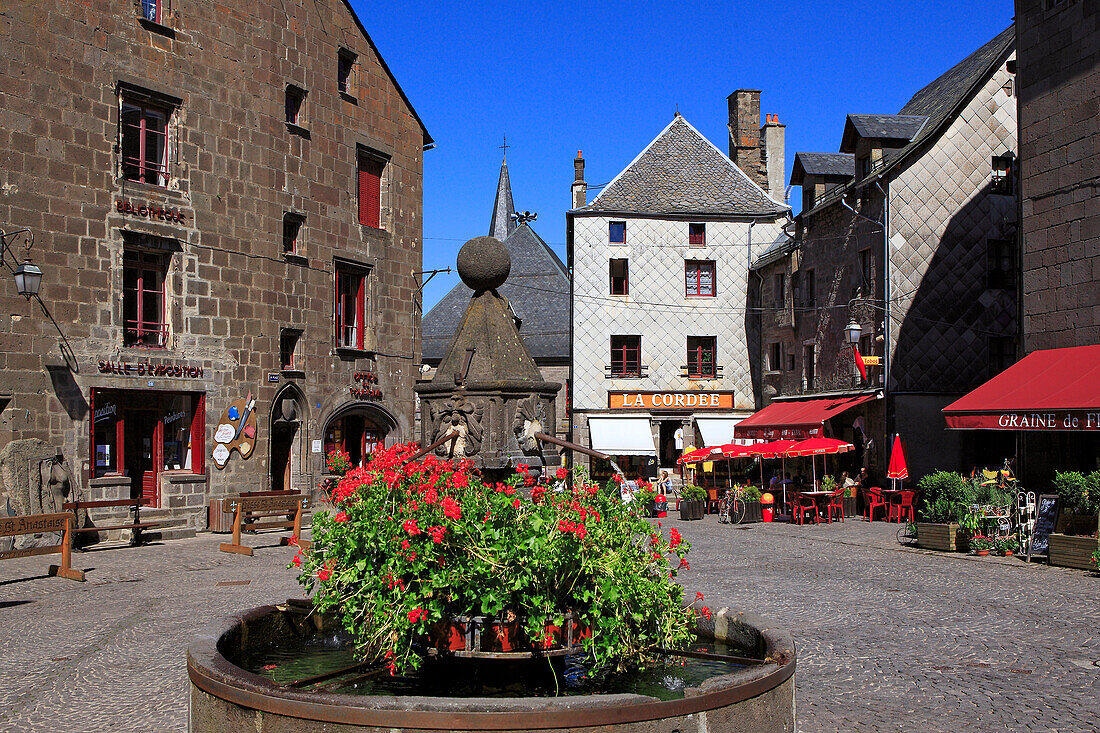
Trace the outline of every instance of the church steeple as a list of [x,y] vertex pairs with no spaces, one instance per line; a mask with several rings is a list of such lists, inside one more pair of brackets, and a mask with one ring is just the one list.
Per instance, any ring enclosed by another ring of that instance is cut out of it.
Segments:
[[[515,212],[505,154],[502,162],[489,232],[489,236],[493,237],[503,242],[518,226],[513,217]],[[506,142],[503,148],[506,154]]]

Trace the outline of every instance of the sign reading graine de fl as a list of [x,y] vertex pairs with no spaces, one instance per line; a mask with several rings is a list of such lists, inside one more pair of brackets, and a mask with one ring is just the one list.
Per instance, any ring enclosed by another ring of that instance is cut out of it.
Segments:
[[33,515],[8,517],[0,518],[0,536],[13,536],[17,535],[64,531],[66,522],[72,518],[72,514],[64,513],[54,513],[56,514]]

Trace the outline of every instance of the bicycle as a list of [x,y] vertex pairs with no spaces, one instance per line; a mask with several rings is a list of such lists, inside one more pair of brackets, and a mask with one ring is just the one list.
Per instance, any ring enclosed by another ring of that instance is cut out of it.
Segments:
[[746,513],[746,505],[743,499],[745,492],[741,487],[735,486],[719,499],[718,512],[718,518],[720,523],[725,523],[740,524]]

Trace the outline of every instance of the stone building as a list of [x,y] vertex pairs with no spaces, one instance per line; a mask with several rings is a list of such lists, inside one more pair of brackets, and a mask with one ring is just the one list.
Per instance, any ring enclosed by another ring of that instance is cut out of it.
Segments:
[[[499,293],[507,300],[523,341],[545,381],[561,384],[563,388],[557,394],[555,435],[564,438],[568,432],[567,383],[569,371],[569,273],[557,255],[532,229],[527,212],[517,217],[506,160],[502,162],[488,235],[503,242],[511,258],[511,269],[507,282],[499,288]],[[460,281],[423,317],[423,362],[429,369],[423,371],[423,378],[430,379],[447,351],[473,294],[469,287]]]
[[1045,491],[1056,470],[1092,471],[1100,468],[1100,387],[1096,368],[1100,355],[1100,136],[1100,6],[1083,0],[1017,0],[1016,5],[1020,147],[1019,174],[1021,205],[1022,360],[944,410],[948,425],[976,438],[1014,446],[1021,477],[1027,487]]
[[678,114],[654,140],[588,204],[581,157],[575,161],[574,208],[567,215],[567,244],[573,276],[573,441],[617,457],[629,475],[655,474],[658,468],[675,469],[677,456],[686,447],[730,443],[736,421],[752,413],[753,399],[745,308],[752,259],[778,237],[789,216],[782,189],[783,127],[771,114],[761,127],[758,90],[740,90],[729,96],[729,158]]
[[432,139],[349,4],[340,0],[260,2],[228,7],[209,3],[117,0],[95,3],[7,4],[0,21],[5,60],[0,67],[0,224],[21,259],[23,242],[34,236],[28,254],[44,272],[38,301],[23,300],[9,283],[0,290],[0,394],[0,445],[38,439],[57,447],[74,467],[76,490],[87,499],[145,497],[155,509],[148,518],[171,516],[201,530],[210,499],[233,491],[315,487],[328,449],[342,447],[358,463],[375,442],[413,439],[414,383],[420,348],[419,315],[413,306],[422,252],[422,156]]
[[[1010,27],[916,93],[896,115],[848,114],[838,154],[797,152],[791,182],[802,189],[803,205],[791,240],[778,242],[753,264],[752,313],[757,313],[759,358],[753,379],[762,411],[738,428],[748,437],[806,437],[785,422],[799,404],[814,415],[802,424],[854,443],[858,450],[842,458],[854,470],[862,464],[883,475],[890,437],[896,431],[905,438],[911,473],[916,476],[937,468],[958,468],[1005,449],[946,431],[939,409],[1015,360],[1018,317],[1015,49],[1014,29]],[[845,328],[852,321],[860,327],[858,352],[869,360],[866,380],[859,374]]]

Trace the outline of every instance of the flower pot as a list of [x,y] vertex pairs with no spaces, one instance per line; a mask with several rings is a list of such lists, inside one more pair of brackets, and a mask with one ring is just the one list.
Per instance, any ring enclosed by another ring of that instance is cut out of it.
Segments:
[[482,641],[486,651],[499,652],[510,652],[519,650],[523,647],[522,630],[518,621],[503,622],[494,620],[482,633]]
[[1095,565],[1091,559],[1092,554],[1100,548],[1100,538],[1087,536],[1075,536],[1056,533],[1050,533],[1048,547],[1050,564],[1059,566],[1090,570],[1094,569]]
[[1013,550],[1004,550],[1002,554],[1006,557],[1011,557],[1015,554]]
[[762,507],[759,501],[752,501],[750,502],[745,502],[745,514],[742,520],[742,523],[759,522],[763,521]]
[[976,556],[983,557],[988,556],[990,552],[988,549],[981,549],[975,551]]
[[466,623],[452,620],[440,622],[431,627],[430,643],[438,650],[457,651],[462,651],[466,649]]

